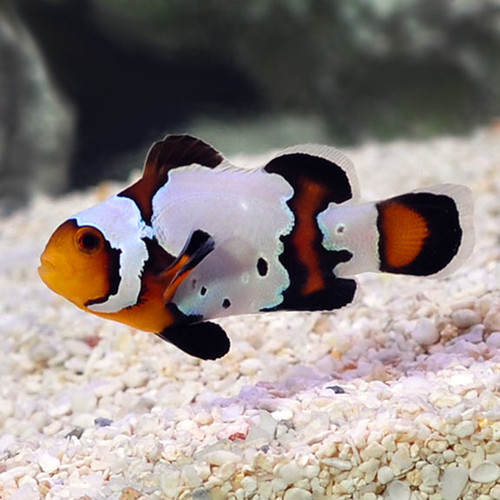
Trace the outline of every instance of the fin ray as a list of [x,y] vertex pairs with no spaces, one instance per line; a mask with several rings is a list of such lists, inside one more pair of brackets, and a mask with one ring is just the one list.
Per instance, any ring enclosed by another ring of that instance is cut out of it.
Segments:
[[209,234],[201,230],[195,230],[188,239],[183,249],[176,260],[162,273],[167,286],[163,295],[164,302],[167,303],[171,301],[177,289],[184,280],[198,264],[214,250],[214,240]]

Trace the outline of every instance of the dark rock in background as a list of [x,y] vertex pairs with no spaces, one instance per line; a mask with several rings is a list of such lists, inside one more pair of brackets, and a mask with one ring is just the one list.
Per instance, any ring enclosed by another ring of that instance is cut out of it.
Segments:
[[[196,131],[225,151],[256,150],[309,140],[326,140],[333,144],[351,143],[368,138],[388,139],[399,135],[420,137],[446,133],[462,133],[499,115],[500,13],[498,2],[408,0],[404,2],[369,0],[263,0],[220,2],[209,0],[146,2],[134,0],[11,0],[45,61],[23,60],[30,67],[45,67],[75,113],[75,140],[68,175],[70,187],[84,186],[110,176],[123,178],[132,166],[139,167],[150,142],[170,132]],[[14,123],[19,137],[29,122],[2,118],[26,106],[27,98],[18,94],[7,99],[11,106],[5,116],[2,111],[0,131],[6,122]],[[12,170],[12,154],[1,154],[1,183]],[[36,152],[23,165],[42,167]],[[9,46],[2,37],[0,52]],[[25,138],[26,154],[33,145]],[[40,82],[43,94],[50,83]],[[60,141],[62,149],[70,141]]]
[[34,192],[39,191],[54,194],[61,194],[68,186],[67,174],[73,142],[74,119],[71,105],[66,102],[54,86],[41,61],[38,51],[30,38],[21,25],[17,24],[14,17],[0,17],[0,214],[19,207],[28,201]]
[[105,13],[99,12],[89,0],[76,0],[56,2],[44,0],[20,0],[17,4],[22,18],[38,43],[47,65],[62,91],[75,106],[77,115],[76,140],[70,178],[71,187],[90,185],[104,177],[126,175],[127,171],[118,159],[140,151],[139,166],[152,141],[162,137],[166,132],[185,127],[189,118],[202,113],[249,111],[258,104],[255,91],[237,71],[215,54],[201,47],[195,49],[181,47],[177,50],[156,51],[144,44],[141,39],[129,38],[127,31],[122,38],[113,32],[117,27],[128,31],[128,23],[124,24]]

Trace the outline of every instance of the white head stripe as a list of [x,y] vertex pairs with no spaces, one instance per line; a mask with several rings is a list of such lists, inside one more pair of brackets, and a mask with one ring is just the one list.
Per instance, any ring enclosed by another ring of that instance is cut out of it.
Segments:
[[140,211],[134,201],[126,197],[115,196],[101,203],[73,216],[79,226],[90,226],[100,230],[113,249],[120,250],[120,264],[119,269],[120,281],[117,293],[109,296],[106,302],[90,305],[89,309],[96,312],[110,313],[117,312],[125,308],[136,304],[140,293],[141,285],[141,275],[144,265],[148,258],[147,246],[141,238],[152,237],[153,229],[145,224],[141,217]]

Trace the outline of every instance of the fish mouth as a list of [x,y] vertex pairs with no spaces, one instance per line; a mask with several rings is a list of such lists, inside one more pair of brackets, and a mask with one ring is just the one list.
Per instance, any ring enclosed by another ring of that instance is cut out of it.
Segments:
[[38,267],[38,273],[41,278],[45,281],[45,278],[51,273],[55,271],[56,267],[56,265],[46,257],[42,255],[40,259],[40,264]]

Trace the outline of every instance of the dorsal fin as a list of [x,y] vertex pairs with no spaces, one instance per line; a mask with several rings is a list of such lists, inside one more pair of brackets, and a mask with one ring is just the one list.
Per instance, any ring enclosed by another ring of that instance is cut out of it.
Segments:
[[350,160],[340,151],[332,147],[313,144],[305,144],[290,147],[276,154],[264,168],[268,172],[277,173],[285,178],[294,188],[296,192],[302,187],[306,189],[314,184],[323,188],[326,200],[339,204],[349,200],[356,202],[359,197],[359,185],[354,166]]
[[198,164],[206,167],[213,168],[222,163],[224,159],[218,151],[200,139],[187,135],[168,135],[161,141],[154,143],[147,155],[142,177],[140,180],[120,193],[120,196],[128,197],[134,200],[139,208],[145,222],[150,224],[152,213],[152,199],[155,194],[167,181],[169,171],[176,168],[193,164]]
[[145,164],[143,176],[165,176],[171,169],[192,164],[197,164],[208,167],[213,168],[220,164],[223,160],[222,155],[211,146],[200,139],[189,135],[168,135],[161,141],[154,143],[148,154]]

